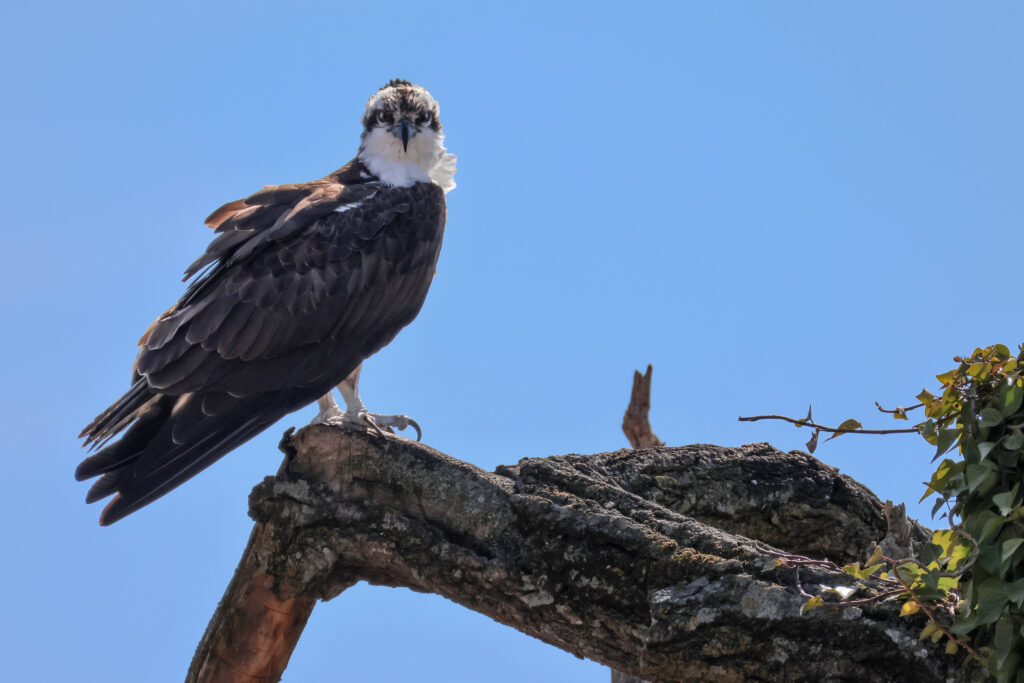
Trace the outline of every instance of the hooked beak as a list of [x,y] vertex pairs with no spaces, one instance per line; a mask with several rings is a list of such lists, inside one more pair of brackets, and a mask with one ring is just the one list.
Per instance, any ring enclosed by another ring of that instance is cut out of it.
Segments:
[[416,135],[416,129],[413,123],[407,118],[403,118],[398,122],[396,123],[391,132],[397,137],[401,139],[403,146],[403,152],[407,152],[408,144],[409,140]]

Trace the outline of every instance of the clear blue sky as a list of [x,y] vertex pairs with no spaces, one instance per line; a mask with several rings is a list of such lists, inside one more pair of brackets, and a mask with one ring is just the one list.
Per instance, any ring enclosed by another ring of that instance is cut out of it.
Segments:
[[[275,445],[283,428],[310,420],[311,408],[286,419],[167,497],[109,529],[96,526],[99,508],[82,503],[87,486],[74,481],[78,430],[124,390],[141,330],[182,293],[181,273],[211,237],[201,220],[214,208],[268,184],[310,180],[339,167],[355,154],[364,100],[392,76],[422,83],[439,99],[450,148],[461,159],[439,271],[420,318],[363,368],[363,395],[372,410],[415,415],[431,446],[488,469],[529,456],[608,451],[625,446],[619,427],[634,368],[655,364],[652,422],[668,444],[770,442],[784,450],[801,448],[809,435],[785,424],[738,424],[740,414],[804,414],[810,402],[823,422],[858,417],[875,426],[893,426],[872,405],[907,403],[960,353],[991,342],[1021,342],[1019,245],[1024,204],[1023,12],[1019,3],[501,3],[500,10],[475,3],[6,3],[0,11],[0,184],[4,257],[0,278],[4,477],[0,480],[5,618],[0,623],[5,676],[16,681],[179,681],[250,532],[246,494],[281,461]],[[604,681],[607,672],[439,598],[361,585],[316,608],[284,681]],[[919,438],[846,437],[826,444],[817,455],[926,519],[927,506],[917,506],[932,452]]]

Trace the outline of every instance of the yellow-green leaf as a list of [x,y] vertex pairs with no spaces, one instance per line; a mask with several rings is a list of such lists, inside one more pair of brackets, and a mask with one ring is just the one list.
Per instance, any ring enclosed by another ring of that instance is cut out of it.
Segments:
[[858,421],[852,418],[843,421],[837,428],[836,432],[825,441],[830,440],[849,432],[859,430],[863,425]]
[[918,612],[920,608],[917,602],[913,601],[909,601],[903,605],[900,612],[900,617],[908,616],[914,614]]
[[819,596],[814,596],[805,603],[801,609],[801,615],[809,611],[821,606],[823,602],[822,598]]
[[955,537],[955,532],[951,529],[938,530],[933,536],[932,542],[942,548],[943,554],[949,554],[951,544]]
[[884,565],[884,563],[878,563],[866,567],[858,573],[858,578],[867,578],[871,576],[876,572],[880,570]]

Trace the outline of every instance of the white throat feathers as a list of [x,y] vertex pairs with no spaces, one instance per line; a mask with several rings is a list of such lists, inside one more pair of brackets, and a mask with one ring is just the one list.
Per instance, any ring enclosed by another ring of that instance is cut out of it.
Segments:
[[390,185],[407,187],[419,182],[435,182],[446,193],[455,188],[454,176],[456,172],[456,156],[447,152],[444,146],[444,134],[430,129],[422,130],[408,140],[408,148],[404,151],[401,140],[384,128],[378,127],[367,132],[360,147],[358,158],[383,182]]

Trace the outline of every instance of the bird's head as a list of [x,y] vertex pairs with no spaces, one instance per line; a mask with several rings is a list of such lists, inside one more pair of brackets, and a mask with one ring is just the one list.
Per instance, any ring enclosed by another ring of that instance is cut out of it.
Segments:
[[393,79],[370,98],[362,119],[364,128],[363,139],[378,135],[391,135],[397,143],[401,143],[403,153],[408,153],[409,142],[419,134],[440,133],[439,106],[427,90],[402,79]]
[[405,185],[424,180],[436,182],[447,191],[454,187],[454,156],[445,153],[438,104],[425,88],[400,79],[393,79],[370,98],[362,118],[363,130],[359,158],[381,179],[392,184]]

